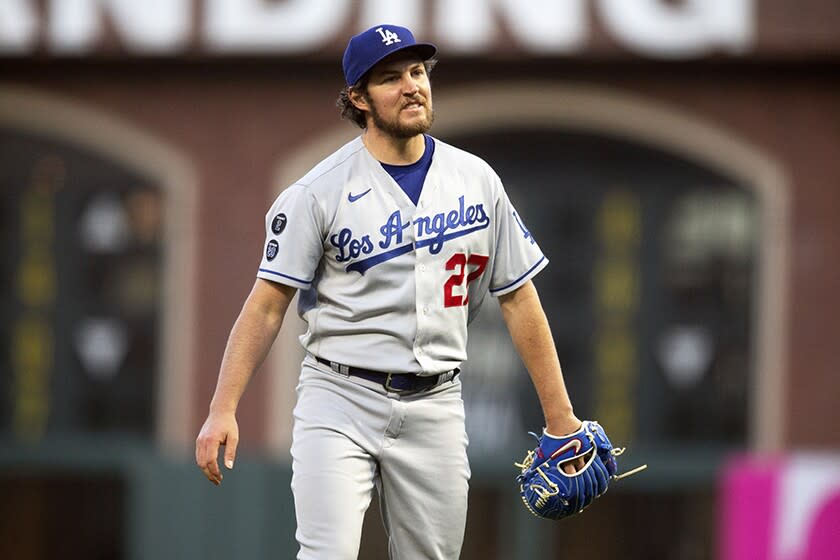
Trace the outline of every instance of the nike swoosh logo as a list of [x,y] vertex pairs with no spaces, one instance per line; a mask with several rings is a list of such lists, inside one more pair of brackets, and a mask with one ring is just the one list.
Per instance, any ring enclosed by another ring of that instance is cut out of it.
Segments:
[[577,439],[573,439],[568,442],[563,446],[554,452],[549,458],[549,460],[553,459],[558,456],[570,449],[574,449],[574,455],[577,455],[580,451],[582,447],[582,442]]
[[353,195],[352,193],[348,193],[348,201],[352,203],[358,200],[367,194],[371,191],[371,187],[369,189],[357,195]]

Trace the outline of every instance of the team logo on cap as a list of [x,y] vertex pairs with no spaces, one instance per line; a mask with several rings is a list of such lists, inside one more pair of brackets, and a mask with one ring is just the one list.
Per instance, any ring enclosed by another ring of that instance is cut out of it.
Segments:
[[281,213],[274,217],[271,227],[272,231],[275,235],[279,235],[285,229],[287,222],[287,218],[285,214]]
[[397,34],[390,30],[385,29],[382,27],[378,27],[375,31],[379,33],[382,38],[382,42],[386,45],[390,45],[394,43],[399,43],[401,41]]
[[266,251],[266,259],[271,262],[277,256],[279,245],[276,240],[272,240],[267,244]]

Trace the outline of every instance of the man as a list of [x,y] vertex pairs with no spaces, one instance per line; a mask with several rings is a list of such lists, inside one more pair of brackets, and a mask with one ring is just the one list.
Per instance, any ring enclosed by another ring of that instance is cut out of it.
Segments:
[[429,74],[437,48],[416,41],[408,28],[382,24],[351,38],[342,60],[347,85],[339,98],[342,114],[363,128],[363,134],[335,152],[280,195],[266,217],[267,245],[256,282],[231,332],[209,414],[196,443],[196,461],[210,481],[219,484],[223,478],[216,461],[220,445],[225,445],[224,464],[232,469],[239,436],[234,411],[248,381],[272,345],[295,291],[300,289],[299,312],[309,325],[301,340],[307,351],[300,377],[291,452],[300,559],[352,559],[358,555],[363,516],[377,487],[392,558],[452,560],[460,555],[466,515],[469,471],[458,365],[466,358],[467,327],[488,292],[498,297],[504,320],[538,393],[549,434],[568,434],[580,428],[565,388],[551,333],[531,278],[548,263],[511,204],[496,173],[481,159],[427,136],[434,117]]

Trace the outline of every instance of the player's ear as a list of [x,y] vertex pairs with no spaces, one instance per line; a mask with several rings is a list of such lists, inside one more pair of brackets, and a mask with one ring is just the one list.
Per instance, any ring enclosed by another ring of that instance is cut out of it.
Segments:
[[359,88],[351,87],[348,92],[348,96],[351,103],[358,109],[362,111],[369,111],[369,106],[367,98],[364,91]]

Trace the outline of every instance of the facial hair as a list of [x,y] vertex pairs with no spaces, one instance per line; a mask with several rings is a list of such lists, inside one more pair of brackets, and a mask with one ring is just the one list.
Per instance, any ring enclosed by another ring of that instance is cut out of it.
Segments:
[[428,114],[426,118],[412,125],[405,125],[400,122],[398,114],[394,120],[388,120],[383,117],[376,108],[375,104],[370,103],[370,107],[371,117],[376,127],[392,137],[400,139],[407,139],[428,132],[432,125],[434,118],[434,111],[430,106],[423,104]]

